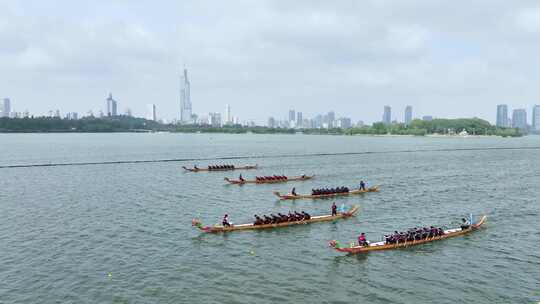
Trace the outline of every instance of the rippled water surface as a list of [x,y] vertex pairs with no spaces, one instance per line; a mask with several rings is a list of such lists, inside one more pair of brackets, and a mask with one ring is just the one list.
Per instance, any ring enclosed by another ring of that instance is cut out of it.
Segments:
[[[0,166],[15,165],[250,156],[277,156],[273,157],[228,161],[237,164],[260,164],[260,170],[243,172],[245,177],[274,174],[317,174],[313,181],[274,185],[225,186],[223,177],[236,175],[240,172],[188,173],[181,171],[181,165],[192,166],[193,162],[130,163],[14,168],[0,168],[0,303],[314,303],[535,303],[540,301],[539,205],[540,185],[540,137],[531,136],[517,139],[489,138],[346,137],[340,136],[267,135],[145,134],[0,134]],[[198,218],[208,225],[218,223],[225,212],[237,223],[251,221],[253,215],[302,210],[315,214],[328,214],[331,200],[313,201],[277,202],[271,191],[288,192],[293,185],[300,192],[307,192],[314,187],[346,185],[354,187],[361,178],[382,186],[380,193],[337,199],[338,204],[359,204],[362,212],[355,218],[342,221],[284,228],[276,230],[205,235],[191,227],[191,219]],[[366,232],[370,240],[380,240],[381,234],[418,225],[447,225],[469,213],[489,215],[487,228],[466,236],[406,249],[349,256],[334,251],[326,246],[332,238],[348,244],[361,232]],[[330,155],[348,152],[373,152],[364,154]],[[329,155],[291,157],[324,152]]]

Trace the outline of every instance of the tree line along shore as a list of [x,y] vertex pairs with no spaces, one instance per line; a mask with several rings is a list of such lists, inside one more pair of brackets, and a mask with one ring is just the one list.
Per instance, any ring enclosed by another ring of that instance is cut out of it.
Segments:
[[165,124],[147,119],[127,116],[117,116],[100,118],[87,117],[75,120],[49,117],[5,118],[0,118],[0,133],[52,133],[57,132],[88,133],[111,132],[169,132],[192,133],[218,133],[241,134],[245,133],[266,134],[297,134],[295,133],[326,135],[399,135],[422,136],[435,134],[452,135],[464,134],[473,135],[512,137],[518,137],[525,134],[520,130],[513,128],[503,128],[492,125],[487,121],[477,118],[453,119],[434,119],[430,121],[414,120],[408,125],[397,123],[388,125],[378,122],[370,126],[354,127],[345,129],[341,128],[319,129],[303,129],[273,128],[258,126],[246,126],[236,125],[217,127],[206,125],[187,125]]

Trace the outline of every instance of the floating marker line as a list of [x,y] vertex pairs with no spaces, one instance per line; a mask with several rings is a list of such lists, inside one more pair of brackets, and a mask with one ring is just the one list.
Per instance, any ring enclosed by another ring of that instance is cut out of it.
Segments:
[[91,162],[54,163],[28,164],[4,165],[0,165],[0,169],[17,168],[44,167],[71,166],[105,165],[120,164],[158,163],[171,162],[190,162],[216,160],[228,160],[251,159],[295,158],[304,157],[338,156],[364,155],[373,154],[413,153],[442,152],[469,151],[513,150],[540,150],[540,147],[487,147],[483,148],[450,148],[436,149],[414,150],[377,151],[347,152],[343,152],[333,153],[329,152],[317,153],[295,154],[262,155],[242,156],[209,157],[203,158],[181,158],[167,159],[145,160],[125,160],[113,161]]

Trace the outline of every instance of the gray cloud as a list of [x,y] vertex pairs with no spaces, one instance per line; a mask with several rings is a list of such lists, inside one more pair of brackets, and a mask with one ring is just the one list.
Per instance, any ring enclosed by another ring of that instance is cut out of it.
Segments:
[[50,109],[85,112],[104,108],[105,98],[110,90],[119,101],[121,109],[132,108],[136,114],[145,115],[146,103],[157,103],[159,117],[171,119],[178,116],[178,73],[184,63],[189,68],[192,80],[192,98],[195,112],[223,111],[225,103],[231,104],[234,115],[263,122],[270,116],[284,117],[288,108],[294,108],[310,116],[330,110],[357,120],[374,121],[380,119],[383,104],[393,105],[395,117],[401,119],[404,105],[413,104],[416,116],[427,114],[452,117],[479,116],[493,121],[496,103],[507,103],[512,107],[529,107],[538,102],[539,63],[536,55],[540,49],[540,7],[536,1],[470,1],[466,6],[447,1],[419,1],[193,1],[156,3],[149,1],[26,1],[22,2],[0,1],[0,96],[12,97],[15,110],[43,113]]

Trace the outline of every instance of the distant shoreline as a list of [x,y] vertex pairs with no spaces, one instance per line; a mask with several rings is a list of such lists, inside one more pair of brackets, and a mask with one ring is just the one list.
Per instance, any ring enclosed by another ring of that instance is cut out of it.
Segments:
[[414,120],[409,124],[398,123],[386,125],[380,122],[367,126],[356,127],[348,126],[344,128],[319,128],[315,127],[298,129],[257,126],[227,125],[197,125],[165,124],[157,121],[128,116],[113,116],[104,118],[87,117],[80,119],[65,119],[50,117],[24,118],[0,118],[0,133],[147,133],[163,132],[178,133],[203,133],[226,134],[294,134],[300,133],[307,135],[361,135],[385,137],[402,137],[421,136],[451,138],[462,138],[487,136],[516,137],[524,135],[522,130],[510,128],[503,128],[495,126],[484,120],[477,118],[451,119],[435,119],[431,121]]
[[[461,138],[465,139],[470,138],[491,138],[500,137],[504,138],[506,136],[496,135],[460,135],[430,134],[421,135],[401,134],[348,134],[344,133],[340,134],[334,133],[305,133],[301,132],[289,133],[278,132],[274,133],[265,133],[245,132],[241,133],[221,132],[189,132],[167,131],[137,130],[105,131],[72,131],[61,130],[57,131],[0,131],[0,134],[118,134],[122,133],[127,134],[145,133],[150,134],[162,134],[166,133],[171,134],[217,134],[240,135],[303,135],[312,136],[316,135],[331,136],[352,136],[369,137],[392,138],[392,137],[407,138],[415,137],[420,138]],[[536,134],[526,134],[529,135],[538,135]]]

